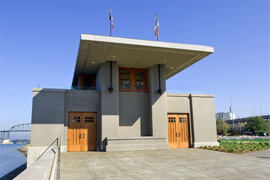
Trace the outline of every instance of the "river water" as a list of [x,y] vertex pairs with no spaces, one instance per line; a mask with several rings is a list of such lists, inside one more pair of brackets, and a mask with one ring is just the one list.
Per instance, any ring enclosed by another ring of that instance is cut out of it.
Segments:
[[26,163],[27,159],[24,155],[24,154],[17,150],[26,144],[0,144],[0,178],[21,165],[25,163]]

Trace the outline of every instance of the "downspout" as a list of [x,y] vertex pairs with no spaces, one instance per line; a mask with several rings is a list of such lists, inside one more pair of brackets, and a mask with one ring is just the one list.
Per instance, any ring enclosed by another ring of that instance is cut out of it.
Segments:
[[159,88],[157,92],[158,93],[161,95],[162,93],[161,85],[160,72],[160,65],[161,67],[160,63],[158,66],[158,70],[159,84]]
[[112,81],[112,61],[110,61],[110,88],[109,86],[108,90],[111,94],[113,92]]

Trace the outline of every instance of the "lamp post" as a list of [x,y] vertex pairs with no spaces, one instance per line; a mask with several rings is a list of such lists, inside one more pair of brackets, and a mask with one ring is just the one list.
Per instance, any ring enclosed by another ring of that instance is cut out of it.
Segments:
[[232,97],[231,100],[231,109],[230,110],[232,117],[233,127],[233,131],[234,129],[234,123],[233,116],[232,103]]

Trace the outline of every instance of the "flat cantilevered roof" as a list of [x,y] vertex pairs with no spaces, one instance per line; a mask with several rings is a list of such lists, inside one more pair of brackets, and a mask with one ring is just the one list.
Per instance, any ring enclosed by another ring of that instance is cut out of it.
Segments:
[[164,42],[124,38],[85,34],[81,34],[81,38],[73,80],[73,85],[76,85],[80,74],[96,74],[101,64],[107,61],[116,61],[120,67],[141,68],[148,68],[153,65],[157,64],[161,64],[165,65],[166,73],[166,80],[188,67],[214,52],[214,48],[209,46],[194,45],[186,44]]

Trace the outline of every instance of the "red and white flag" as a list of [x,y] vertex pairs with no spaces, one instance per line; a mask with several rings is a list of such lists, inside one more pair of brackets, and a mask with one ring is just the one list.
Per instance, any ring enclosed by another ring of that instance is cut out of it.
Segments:
[[110,14],[109,19],[111,22],[111,29],[113,29],[113,20],[112,11],[112,7],[110,7]]
[[155,36],[159,35],[158,34],[158,29],[159,23],[156,15],[155,27],[154,32],[155,30]]

